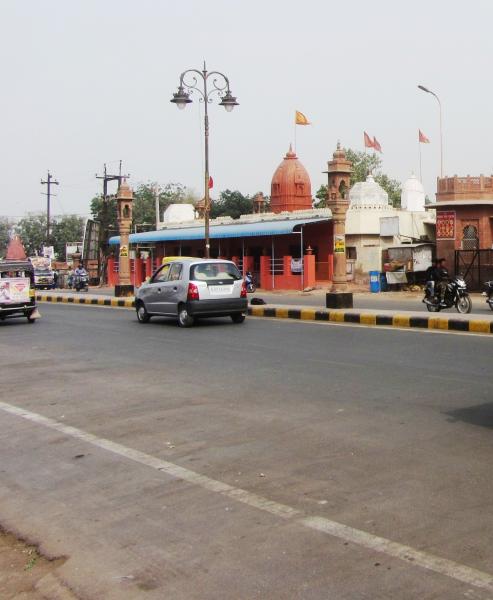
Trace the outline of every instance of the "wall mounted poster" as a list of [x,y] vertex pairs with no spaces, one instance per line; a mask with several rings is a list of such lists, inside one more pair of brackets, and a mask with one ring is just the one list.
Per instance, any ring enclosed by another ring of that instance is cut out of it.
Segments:
[[447,240],[445,239],[453,240],[455,239],[455,235],[456,211],[437,211],[436,220],[436,238],[438,239]]
[[334,253],[345,253],[345,236],[343,235],[337,235],[337,233],[334,237]]

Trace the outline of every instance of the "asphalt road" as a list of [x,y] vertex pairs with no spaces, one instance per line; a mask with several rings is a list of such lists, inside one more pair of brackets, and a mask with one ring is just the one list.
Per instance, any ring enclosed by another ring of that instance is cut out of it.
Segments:
[[3,392],[0,412],[0,524],[40,544],[47,555],[68,557],[58,573],[81,599],[335,599],[493,599],[493,515],[491,469],[493,450],[493,415],[491,365],[493,342],[491,337],[248,318],[242,326],[225,319],[205,321],[185,331],[166,319],[138,325],[132,311],[64,305],[41,305],[42,320],[31,326],[22,320],[0,323],[0,372]]

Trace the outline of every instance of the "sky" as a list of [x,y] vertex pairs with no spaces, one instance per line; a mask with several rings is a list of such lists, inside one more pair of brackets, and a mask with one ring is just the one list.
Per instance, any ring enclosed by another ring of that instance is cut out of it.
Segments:
[[417,89],[419,83],[436,92],[442,102],[444,175],[491,174],[493,170],[493,138],[490,129],[493,83],[491,75],[493,4],[491,0],[447,1],[354,0],[350,2],[271,0],[188,0],[184,2],[165,0],[0,0],[1,91],[0,96],[0,168],[3,176],[0,215],[17,217],[46,210],[46,187],[40,184],[49,170],[59,182],[52,203],[52,214],[89,214],[90,199],[102,191],[102,182],[94,177],[106,162],[109,172],[117,172],[120,159],[133,187],[145,182],[182,183],[202,195],[204,159],[203,138],[203,106],[193,94],[194,102],[181,112],[169,101],[177,88],[181,71],[192,68],[201,69],[205,59],[209,70],[224,72],[240,105],[228,114],[214,97],[209,107],[210,129],[210,172],[214,180],[213,197],[226,189],[270,195],[271,177],[294,139],[294,110],[301,110],[313,124],[297,128],[296,152],[311,177],[313,195],[326,178],[324,172],[339,139],[343,146],[363,151],[363,131],[376,136],[382,146],[383,172],[403,182],[415,171],[419,177],[418,127],[432,142],[422,146],[422,177],[426,193],[433,199],[440,170],[439,113],[436,98]]

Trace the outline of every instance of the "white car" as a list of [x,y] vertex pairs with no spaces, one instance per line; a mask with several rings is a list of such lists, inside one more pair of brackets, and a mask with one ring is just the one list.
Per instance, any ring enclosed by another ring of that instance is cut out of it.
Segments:
[[138,321],[145,324],[153,315],[177,317],[180,327],[190,327],[196,318],[224,316],[230,316],[234,323],[243,323],[248,306],[246,285],[234,262],[220,259],[206,259],[176,258],[160,267],[147,282],[142,285],[137,292],[135,301]]

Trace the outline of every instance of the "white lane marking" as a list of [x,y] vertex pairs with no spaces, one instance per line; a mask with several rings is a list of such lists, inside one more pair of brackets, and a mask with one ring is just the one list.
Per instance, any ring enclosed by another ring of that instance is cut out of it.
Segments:
[[292,519],[296,523],[305,527],[357,545],[404,561],[408,564],[421,567],[475,587],[493,592],[493,575],[413,548],[322,517],[307,516],[300,510],[281,504],[245,490],[208,477],[183,467],[111,441],[22,408],[0,401],[0,409],[7,413],[14,415],[72,437],[136,462],[163,472],[170,476],[200,487],[206,490],[220,494],[252,507],[285,519]]

